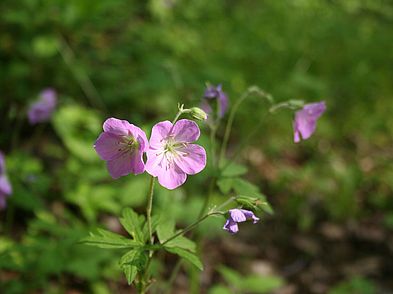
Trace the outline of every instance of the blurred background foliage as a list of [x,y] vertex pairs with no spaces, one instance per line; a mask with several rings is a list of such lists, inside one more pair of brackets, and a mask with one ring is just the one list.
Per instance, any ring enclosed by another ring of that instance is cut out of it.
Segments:
[[[275,215],[234,238],[221,233],[221,219],[200,227],[208,237],[204,244],[209,250],[206,273],[199,277],[191,270],[185,274],[189,283],[177,283],[178,288],[217,293],[268,293],[275,289],[303,293],[373,293],[392,290],[393,212],[393,171],[391,166],[393,135],[393,3],[387,0],[267,0],[263,1],[205,0],[192,1],[170,0],[137,1],[133,0],[3,0],[0,4],[0,147],[7,155],[8,173],[14,189],[6,210],[1,212],[0,267],[0,287],[8,293],[34,293],[43,289],[48,293],[63,293],[64,289],[96,293],[111,293],[127,291],[127,287],[114,262],[118,254],[75,245],[92,227],[99,225],[115,231],[121,229],[114,217],[126,206],[143,208],[147,186],[145,176],[127,177],[113,182],[92,147],[106,117],[112,116],[129,120],[148,131],[155,121],[172,118],[176,112],[176,104],[199,105],[205,82],[222,83],[232,105],[249,85],[257,85],[274,96],[277,102],[293,99],[302,99],[308,102],[325,100],[329,109],[319,121],[317,131],[311,139],[298,145],[293,144],[290,110],[268,115],[266,102],[256,97],[243,104],[235,121],[229,152],[233,152],[256,124],[262,124],[238,159],[249,167],[248,177],[265,193],[275,209]],[[171,193],[158,188],[156,208],[175,214],[183,225],[190,222],[202,204],[207,171],[191,179],[185,187]],[[49,86],[55,88],[59,95],[60,104],[50,123],[32,127],[26,121],[26,109],[42,89]],[[173,263],[171,259],[155,268],[165,276]],[[269,273],[250,269],[258,260]],[[208,146],[206,127],[201,143]],[[250,283],[241,282],[248,273]],[[224,200],[217,191],[217,202]],[[223,265],[215,269],[214,262]]]

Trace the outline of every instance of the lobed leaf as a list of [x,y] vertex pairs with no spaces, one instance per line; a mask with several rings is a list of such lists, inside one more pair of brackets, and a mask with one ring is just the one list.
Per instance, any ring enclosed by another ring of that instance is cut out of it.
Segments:
[[157,233],[160,243],[163,243],[175,234],[175,223],[173,219],[167,219],[165,220],[160,222],[157,226]]
[[91,232],[89,236],[81,240],[81,243],[91,246],[95,246],[101,248],[109,248],[113,249],[118,248],[132,248],[140,246],[141,244],[133,240],[128,239],[122,236],[106,230],[102,229],[98,229],[94,232]]
[[137,213],[135,212],[130,208],[126,208],[123,211],[121,219],[120,217],[120,222],[125,229],[135,240],[136,241],[143,244],[146,240],[142,231],[142,226],[144,222],[144,218],[139,217]]
[[188,250],[177,247],[165,247],[167,246],[163,247],[169,252],[179,255],[182,258],[188,261],[192,264],[197,268],[202,271],[203,269],[203,265],[201,261],[198,256],[194,253],[189,251]]

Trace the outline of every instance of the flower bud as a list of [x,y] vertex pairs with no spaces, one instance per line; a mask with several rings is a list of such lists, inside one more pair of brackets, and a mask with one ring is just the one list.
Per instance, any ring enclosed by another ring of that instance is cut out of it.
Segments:
[[190,110],[190,113],[192,117],[198,120],[200,120],[202,121],[207,119],[207,115],[205,111],[204,111],[200,108],[196,107],[192,107]]

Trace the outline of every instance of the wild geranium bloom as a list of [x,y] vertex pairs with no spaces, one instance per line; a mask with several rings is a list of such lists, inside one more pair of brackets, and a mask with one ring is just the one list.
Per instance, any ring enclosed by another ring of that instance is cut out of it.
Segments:
[[[204,94],[204,98],[211,100],[212,99],[218,99],[219,104],[219,108],[218,112],[220,117],[223,117],[227,110],[228,106],[228,100],[227,95],[223,92],[221,83],[220,84],[215,87],[216,86],[208,86]],[[201,108],[207,113],[211,113],[212,109],[208,102],[204,100],[202,103]]]
[[109,118],[104,122],[103,127],[104,132],[100,134],[100,135],[95,143],[94,147],[101,159],[107,161],[107,167],[111,176],[115,179],[132,173],[136,175],[144,172],[145,168],[145,165],[143,161],[143,153],[148,149],[148,141],[144,132],[138,127],[132,124],[127,121],[114,118]]
[[157,124],[153,127],[149,143],[150,147],[147,153],[146,171],[151,175],[158,178],[159,183],[167,189],[174,189],[182,185],[186,180],[188,175],[196,174],[203,170],[206,165],[206,153],[204,148],[196,144],[191,144],[199,138],[200,132],[198,125],[193,121],[185,119],[181,119],[174,124],[168,121],[164,121]]
[[232,209],[228,211],[229,215],[229,216],[223,228],[225,230],[233,234],[237,233],[239,231],[238,224],[240,222],[244,222],[248,220],[253,220],[254,224],[258,222],[259,218],[255,216],[253,212],[248,210],[242,209]]
[[54,89],[48,88],[42,91],[39,96],[40,98],[30,106],[28,113],[28,117],[30,124],[36,124],[42,122],[48,121],[56,107],[57,101],[57,95]]
[[4,209],[6,206],[6,199],[8,196],[12,194],[12,188],[10,183],[5,173],[5,161],[4,156],[0,151],[0,209]]
[[326,109],[326,105],[324,101],[320,102],[307,104],[300,110],[295,113],[295,118],[293,123],[294,133],[294,142],[297,143],[301,141],[301,139],[304,140],[308,139],[314,132],[316,128],[316,124],[319,117],[324,113]]

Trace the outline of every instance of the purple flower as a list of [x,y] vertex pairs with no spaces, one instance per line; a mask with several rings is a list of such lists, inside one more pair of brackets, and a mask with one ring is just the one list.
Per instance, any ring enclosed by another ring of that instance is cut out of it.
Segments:
[[300,110],[295,113],[295,118],[293,123],[294,133],[294,142],[297,143],[301,141],[301,139],[304,140],[308,139],[314,132],[316,128],[317,119],[324,113],[326,109],[326,105],[324,101],[320,102],[307,104]]
[[[228,106],[228,100],[227,96],[222,90],[222,85],[220,84],[215,87],[216,86],[208,86],[204,94],[204,98],[211,100],[212,99],[218,99],[219,108],[218,110],[219,114],[219,117],[223,117],[227,110]],[[203,100],[202,103],[201,107],[206,113],[210,113],[213,111],[211,107],[208,102],[208,101]]]
[[223,228],[225,230],[233,234],[237,233],[239,231],[238,227],[238,223],[241,222],[245,222],[246,220],[250,220],[252,219],[254,224],[258,222],[259,218],[255,216],[253,212],[248,210],[240,209],[232,209],[227,212],[229,212],[229,216]]
[[94,145],[94,147],[101,159],[107,161],[107,167],[111,176],[115,179],[132,173],[136,175],[144,172],[145,168],[143,160],[143,153],[148,149],[148,142],[145,133],[138,127],[125,120],[121,120],[114,118],[109,118],[104,122],[103,127],[104,132],[101,133]]
[[5,173],[5,161],[4,156],[1,151],[0,154],[0,209],[4,209],[6,206],[6,199],[8,196],[12,194],[12,188],[10,183]]
[[190,144],[199,138],[200,132],[198,125],[194,122],[186,119],[181,119],[173,125],[170,121],[165,121],[158,123],[153,127],[150,139],[150,147],[147,153],[146,171],[151,175],[158,178],[159,183],[166,188],[171,190],[180,186],[186,181],[187,175],[191,175],[196,174],[203,170],[206,165],[206,153],[204,148],[195,144]]
[[35,102],[31,105],[28,111],[28,117],[30,124],[36,124],[42,122],[48,121],[50,119],[51,115],[55,108],[57,103],[57,95],[54,89],[50,88],[47,88],[40,93],[40,98]]

